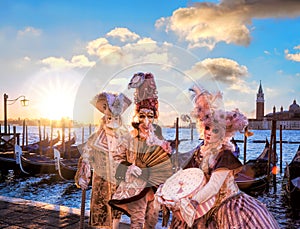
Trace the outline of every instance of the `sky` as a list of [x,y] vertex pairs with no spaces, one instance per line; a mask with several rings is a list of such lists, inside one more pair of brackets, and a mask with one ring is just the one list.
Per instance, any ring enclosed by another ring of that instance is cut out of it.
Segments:
[[[237,108],[249,118],[255,118],[256,95],[261,81],[265,99],[265,114],[272,112],[274,105],[278,111],[282,105],[285,111],[295,99],[300,104],[300,0],[244,0],[200,1],[165,0],[137,1],[60,0],[43,1],[29,0],[0,0],[0,60],[1,76],[0,91],[1,95],[7,94],[10,101],[7,110],[8,118],[41,118],[58,119],[62,117],[89,122],[95,121],[99,114],[90,103],[93,96],[102,91],[121,92],[133,100],[134,91],[126,87],[135,72],[151,72],[155,75],[160,106],[160,121],[165,124],[169,124],[182,114],[190,114],[193,106],[188,89],[196,83],[211,91],[221,91],[223,95],[224,109],[229,110]],[[23,108],[18,101],[12,101],[22,95],[29,99],[29,105]],[[133,104],[124,115],[129,121],[134,109]],[[3,99],[1,99],[0,120],[4,117]]]

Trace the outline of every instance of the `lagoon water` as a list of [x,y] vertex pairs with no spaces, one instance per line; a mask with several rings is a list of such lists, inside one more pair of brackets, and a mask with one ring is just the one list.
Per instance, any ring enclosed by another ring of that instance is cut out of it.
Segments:
[[[0,195],[4,196],[20,198],[60,205],[76,208],[80,208],[81,194],[81,190],[76,188],[73,181],[63,181],[59,179],[58,175],[44,175],[32,177],[16,177],[11,171],[0,183]],[[271,183],[269,192],[256,196],[257,199],[264,203],[274,216],[278,222],[281,228],[300,228],[300,217],[299,212],[293,212],[286,198],[282,184],[286,163],[290,162],[298,148],[299,144],[291,144],[291,143],[300,141],[300,130],[283,130],[282,135],[282,140],[290,143],[283,143],[282,148],[282,164],[283,166],[282,173],[278,173],[276,179],[277,180],[276,189]],[[270,141],[270,130],[253,130],[254,135],[248,138],[247,143],[247,151],[246,160],[253,159],[257,157],[262,151],[264,147],[264,143],[253,143],[253,140],[265,140],[267,137]],[[193,141],[190,140],[191,134],[190,129],[180,129],[179,138],[184,140],[180,141],[179,152],[186,152],[199,144],[198,135],[195,129],[193,133]],[[71,135],[76,134],[78,144],[86,140],[90,133],[89,128],[85,128],[83,138],[82,135],[82,128],[72,129]],[[31,134],[28,139],[29,143],[38,141],[39,135],[38,127],[29,127],[27,132]],[[163,134],[166,139],[175,139],[175,128],[163,128]],[[242,163],[244,160],[243,149],[244,143],[238,143],[241,154],[239,158]],[[89,210],[89,202],[91,193],[91,189],[87,189],[87,194],[86,209]],[[234,139],[243,140],[243,134],[237,134]],[[280,155],[280,147],[277,143],[277,154]],[[54,138],[59,130],[61,129],[54,129]],[[17,126],[17,131],[22,133],[22,128]],[[46,128],[45,132],[49,135],[50,129]],[[68,138],[68,131],[66,128],[65,133],[66,138]],[[279,131],[277,131],[277,140],[279,140]],[[279,169],[279,160],[278,167]]]

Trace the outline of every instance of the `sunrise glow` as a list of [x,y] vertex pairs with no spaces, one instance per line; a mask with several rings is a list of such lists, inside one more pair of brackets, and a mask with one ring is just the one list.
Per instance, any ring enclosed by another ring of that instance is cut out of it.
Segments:
[[74,101],[76,97],[77,90],[80,80],[74,80],[74,76],[68,72],[68,74],[64,72],[64,75],[55,73],[57,75],[47,74],[43,75],[43,80],[35,80],[35,83],[40,86],[31,91],[32,105],[32,110],[36,110],[32,115],[38,116],[52,120],[59,120],[63,118],[68,118],[72,119],[73,115],[73,111]]

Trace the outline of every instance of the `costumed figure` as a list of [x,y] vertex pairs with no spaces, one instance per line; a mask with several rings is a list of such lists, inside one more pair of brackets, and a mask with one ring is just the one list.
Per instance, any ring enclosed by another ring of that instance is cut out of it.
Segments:
[[110,203],[115,208],[120,209],[130,217],[131,223],[130,228],[154,228],[158,220],[158,214],[160,209],[154,206],[154,194],[157,187],[173,174],[172,170],[173,166],[171,160],[171,150],[170,143],[162,138],[160,127],[152,122],[158,118],[158,100],[154,76],[150,73],[137,73],[132,78],[128,87],[137,89],[134,95],[135,101],[135,113],[132,124],[133,130],[131,133],[132,139],[129,152],[127,156],[127,161],[120,164],[117,170],[116,178],[121,181]]
[[[266,206],[254,198],[240,191],[234,179],[236,174],[242,169],[242,163],[233,155],[234,147],[230,140],[237,131],[243,132],[248,124],[247,118],[237,109],[229,112],[222,109],[220,103],[222,99],[221,93],[213,94],[196,86],[191,89],[193,93],[194,109],[192,114],[197,121],[200,137],[204,139],[204,143],[195,149],[190,159],[183,166],[184,170],[193,170],[200,168],[199,177],[203,172],[206,179],[201,179],[202,184],[182,201],[176,193],[171,194],[167,193],[167,198],[173,201],[165,201],[164,190],[163,184],[156,193],[158,202],[168,205],[172,209],[177,209],[177,211],[173,211],[173,216],[170,228],[236,228],[244,229],[245,228],[271,228],[278,229],[279,227],[271,213],[267,210]],[[187,180],[180,181],[183,189],[190,184]],[[182,207],[178,210],[177,205],[185,205],[182,211]],[[210,207],[210,211],[204,211],[206,207]]]
[[95,96],[91,102],[103,115],[100,126],[97,131],[90,136],[84,146],[82,152],[78,165],[78,169],[75,178],[75,182],[78,187],[82,189],[87,189],[90,181],[91,173],[91,168],[93,173],[92,178],[92,190],[90,208],[90,215],[89,224],[94,227],[98,228],[118,228],[122,212],[112,209],[108,203],[111,198],[116,188],[115,172],[117,167],[120,162],[126,160],[126,151],[128,148],[127,140],[128,132],[122,125],[122,121],[121,116],[131,103],[131,100],[121,93],[117,94],[103,92]]

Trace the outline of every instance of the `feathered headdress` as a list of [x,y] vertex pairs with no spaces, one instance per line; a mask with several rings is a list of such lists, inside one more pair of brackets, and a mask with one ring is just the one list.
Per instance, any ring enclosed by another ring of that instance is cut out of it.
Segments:
[[236,110],[226,112],[226,137],[230,137],[229,138],[233,137],[236,132],[238,132],[242,133],[245,129],[245,128],[248,124],[248,118],[237,109],[234,109]]
[[205,89],[197,85],[195,85],[189,90],[193,92],[192,99],[194,103],[194,108],[192,112],[193,117],[196,118],[199,124],[200,134],[203,138],[204,127],[207,125],[211,125],[215,126],[224,131],[224,137],[225,137],[224,141],[229,141],[230,138],[234,136],[237,131],[241,132],[245,129],[248,124],[247,117],[241,113],[238,109],[231,111],[225,111],[222,107],[222,96],[221,92],[211,93]]
[[[193,94],[192,95],[192,100],[194,104],[194,108],[192,112],[192,116],[198,120],[202,122],[211,122],[212,120],[213,116],[216,116],[216,112],[222,107],[222,96],[221,92],[216,92],[218,93],[213,94],[208,91],[200,86],[196,85],[193,86],[193,87],[189,89]],[[220,116],[220,114],[217,115]]]
[[156,118],[158,118],[158,99],[156,85],[153,74],[151,73],[144,73],[140,72],[135,74],[134,75],[131,79],[129,84],[128,85],[128,89],[133,88],[137,89],[136,90],[134,94],[134,100],[136,107],[136,112],[143,108],[146,108],[154,111],[155,117]]

